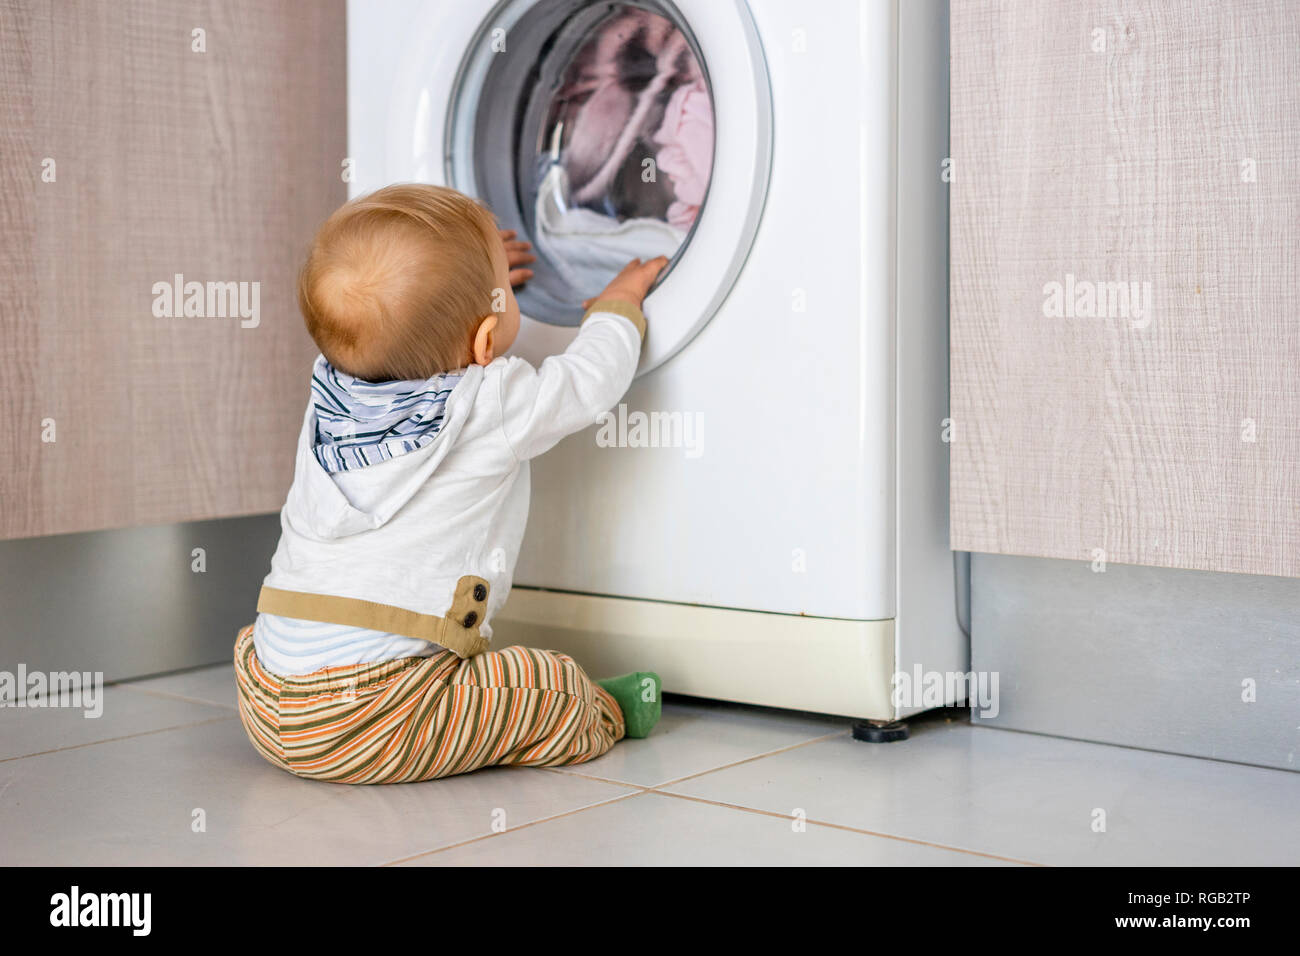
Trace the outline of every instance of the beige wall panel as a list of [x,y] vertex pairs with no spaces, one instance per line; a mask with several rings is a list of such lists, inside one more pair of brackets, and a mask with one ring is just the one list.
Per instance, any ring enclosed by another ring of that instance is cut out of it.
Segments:
[[[1287,0],[1120,2],[1116,0],[954,0],[951,21],[952,61],[951,309],[952,315],[952,546],[964,550],[1091,560],[1099,548],[1111,562],[1300,576],[1300,4]],[[1045,316],[1046,285],[1087,281],[1149,284],[1143,316],[1108,307],[1100,316]]]
[[[0,420],[0,537],[17,537],[274,511],[287,488],[314,349],[296,314],[294,276],[314,226],[346,198],[339,167],[346,152],[344,2],[59,2],[0,1],[0,179],[4,192],[0,226],[0,385],[5,410]],[[153,285],[180,273],[186,281],[259,283],[260,325],[244,329],[239,317],[158,318],[153,313]],[[42,443],[42,420],[54,419],[56,442]],[[42,182],[42,161],[55,160],[56,181]],[[205,30],[206,52],[192,51],[194,29]]]

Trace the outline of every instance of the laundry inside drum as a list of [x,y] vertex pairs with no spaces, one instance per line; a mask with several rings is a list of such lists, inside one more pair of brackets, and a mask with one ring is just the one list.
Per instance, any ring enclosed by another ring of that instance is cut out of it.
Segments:
[[536,95],[526,104],[522,135],[535,128],[531,166],[518,181],[521,210],[536,251],[547,267],[545,280],[550,296],[579,310],[582,300],[596,295],[631,258],[673,257],[685,243],[699,215],[707,193],[714,149],[714,111],[706,75],[686,35],[668,18],[639,7],[607,4],[600,19],[575,17],[561,27],[538,69]]

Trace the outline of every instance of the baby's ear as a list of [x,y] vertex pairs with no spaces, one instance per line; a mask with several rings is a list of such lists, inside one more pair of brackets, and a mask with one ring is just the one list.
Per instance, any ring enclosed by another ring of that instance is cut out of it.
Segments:
[[481,320],[475,333],[473,345],[473,358],[475,363],[484,366],[488,365],[494,359],[495,331],[499,320],[497,315],[491,314]]

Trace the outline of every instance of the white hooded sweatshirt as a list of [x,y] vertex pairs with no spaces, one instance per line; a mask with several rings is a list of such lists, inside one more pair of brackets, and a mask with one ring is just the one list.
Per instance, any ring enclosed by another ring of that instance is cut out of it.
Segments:
[[486,366],[470,365],[447,398],[441,428],[431,442],[414,450],[364,467],[329,474],[313,452],[317,433],[316,406],[309,402],[298,444],[294,479],[281,513],[282,535],[259,599],[258,611],[266,615],[339,625],[431,642],[466,658],[485,650],[491,635],[490,621],[508,596],[529,507],[529,462],[568,435],[592,425],[625,394],[635,372],[646,323],[639,309],[622,302],[604,301],[592,304],[578,334],[565,352],[545,359],[537,369],[517,357],[498,357]]

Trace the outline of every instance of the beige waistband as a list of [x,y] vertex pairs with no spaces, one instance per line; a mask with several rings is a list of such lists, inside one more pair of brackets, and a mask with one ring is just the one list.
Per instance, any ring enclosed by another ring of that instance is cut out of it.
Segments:
[[429,641],[447,648],[462,658],[469,658],[486,650],[489,642],[478,633],[485,616],[490,585],[481,577],[466,575],[458,580],[451,606],[444,616],[425,614],[390,605],[354,598],[262,587],[257,606],[259,612],[294,618],[370,629]]

